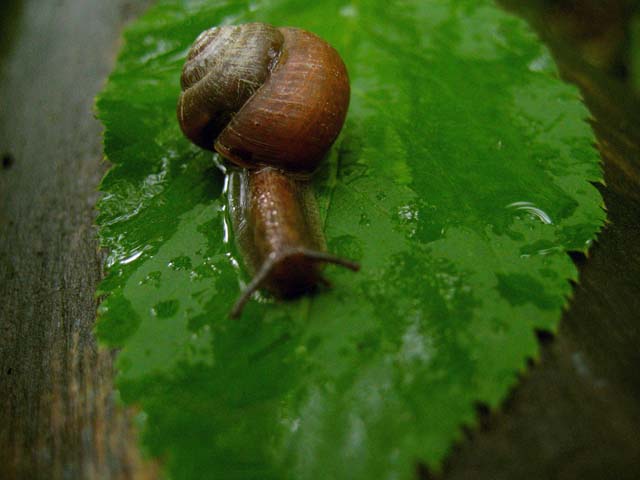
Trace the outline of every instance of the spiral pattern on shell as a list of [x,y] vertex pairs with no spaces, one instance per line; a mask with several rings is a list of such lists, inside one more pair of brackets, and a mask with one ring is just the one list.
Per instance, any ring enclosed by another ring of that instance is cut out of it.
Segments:
[[182,92],[179,99],[177,111],[179,123],[185,135],[199,147],[217,151],[226,158],[242,167],[253,168],[272,166],[291,172],[309,173],[315,170],[340,132],[347,112],[350,92],[346,68],[338,53],[326,42],[310,32],[294,28],[277,28],[263,23],[251,23],[243,25],[215,27],[204,32],[197,38],[189,53],[181,77]]

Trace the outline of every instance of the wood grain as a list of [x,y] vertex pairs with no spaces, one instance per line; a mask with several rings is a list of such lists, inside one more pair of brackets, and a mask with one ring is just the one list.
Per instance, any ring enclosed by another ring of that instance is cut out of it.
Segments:
[[101,262],[93,224],[96,187],[106,167],[101,160],[101,127],[93,117],[93,100],[115,60],[121,28],[144,5],[120,1],[84,0],[1,2],[2,34],[0,66],[0,153],[4,159],[0,174],[0,379],[0,479],[142,478],[153,470],[141,464],[129,411],[116,409],[112,384],[112,353],[97,349],[92,332],[96,308],[95,287],[101,276]]

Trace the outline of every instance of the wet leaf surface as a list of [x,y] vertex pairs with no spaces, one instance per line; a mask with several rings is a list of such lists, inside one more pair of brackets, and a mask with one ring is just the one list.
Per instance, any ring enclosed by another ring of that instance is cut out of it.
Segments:
[[[407,2],[402,9],[389,9],[383,1],[311,3],[273,0],[259,3],[162,1],[129,29],[119,62],[97,104],[105,127],[105,153],[114,165],[102,183],[99,223],[103,245],[109,249],[108,274],[99,291],[108,296],[101,306],[98,333],[104,343],[120,347],[118,384],[124,402],[139,404],[144,411],[144,442],[151,454],[163,457],[172,478],[410,478],[418,460],[436,466],[459,435],[460,424],[473,424],[475,403],[497,406],[537,348],[535,329],[555,329],[577,270],[565,251],[586,249],[604,220],[601,197],[591,183],[601,180],[598,156],[577,89],[558,80],[550,55],[521,20],[483,1]],[[225,210],[224,179],[210,156],[183,140],[175,116],[180,70],[189,45],[200,31],[217,24],[260,21],[306,28],[326,38],[343,55],[352,79],[352,101],[345,129],[315,181],[330,251],[358,260],[364,268],[357,275],[328,267],[333,289],[295,302],[277,303],[266,297],[250,302],[241,321],[229,321],[226,315],[247,278],[235,249]]]

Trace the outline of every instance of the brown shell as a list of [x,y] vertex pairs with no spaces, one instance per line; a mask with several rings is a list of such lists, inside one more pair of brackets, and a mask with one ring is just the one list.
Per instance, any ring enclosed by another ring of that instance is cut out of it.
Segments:
[[283,37],[274,27],[266,24],[251,23],[238,26],[226,26],[214,28],[205,31],[197,38],[188,55],[181,77],[182,92],[179,98],[177,112],[180,125],[184,134],[193,142],[202,148],[213,150],[215,139],[226,126],[231,118],[258,89],[263,84],[269,73],[269,65],[274,62],[282,47]]
[[[293,28],[276,28],[263,24],[247,24],[237,27],[221,27],[207,31],[196,41],[183,72],[182,83],[184,91],[179,100],[178,117],[183,131],[194,143],[209,149],[213,147],[224,157],[245,168],[272,166],[293,172],[310,172],[315,170],[335,140],[341,129],[347,112],[350,92],[348,76],[345,66],[337,52],[326,42],[310,32]],[[249,45],[256,47],[250,52]]]

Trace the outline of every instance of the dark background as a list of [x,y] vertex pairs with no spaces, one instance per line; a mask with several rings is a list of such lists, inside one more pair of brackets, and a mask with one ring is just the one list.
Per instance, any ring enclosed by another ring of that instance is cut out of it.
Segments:
[[[158,470],[154,462],[141,460],[134,428],[134,411],[116,408],[112,392],[112,353],[97,349],[92,333],[97,303],[93,292],[103,272],[93,224],[97,184],[107,168],[102,160],[101,127],[93,116],[93,101],[115,61],[122,26],[142,12],[151,0],[0,0],[0,479],[156,478]],[[438,474],[417,466],[417,476],[424,478],[467,479],[640,479],[640,110],[640,10],[635,1],[611,0],[503,0],[503,4],[528,19],[553,50],[564,78],[579,85],[592,114],[607,185],[599,185],[610,217],[588,257],[572,254],[581,275],[556,337],[540,332],[541,356],[496,413],[479,404],[480,430],[467,431]]]

